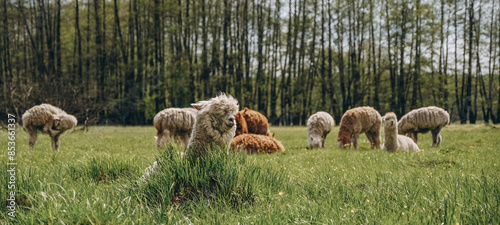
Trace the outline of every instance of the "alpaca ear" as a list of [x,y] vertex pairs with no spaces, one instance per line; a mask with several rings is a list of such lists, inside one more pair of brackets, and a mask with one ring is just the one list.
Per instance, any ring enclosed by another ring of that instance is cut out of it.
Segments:
[[386,119],[386,116],[383,116],[382,119],[383,123]]
[[191,104],[196,110],[200,110],[202,109],[206,106],[207,102],[208,101],[199,101],[199,102]]

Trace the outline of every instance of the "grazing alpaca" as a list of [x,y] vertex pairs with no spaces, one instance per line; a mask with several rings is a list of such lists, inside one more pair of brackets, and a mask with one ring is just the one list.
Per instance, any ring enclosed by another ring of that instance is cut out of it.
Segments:
[[425,107],[413,110],[408,113],[401,118],[398,123],[398,130],[399,134],[403,134],[409,136],[418,144],[418,133],[426,133],[431,131],[432,135],[432,147],[440,145],[442,138],[440,132],[442,128],[450,123],[450,117],[448,113],[444,109],[437,107],[431,106],[429,107]]
[[358,107],[349,110],[345,112],[341,119],[339,132],[338,137],[338,146],[341,148],[347,148],[351,146],[351,143],[356,150],[358,146],[358,138],[361,133],[365,133],[371,145],[371,148],[380,148],[381,140],[380,135],[380,131],[382,120],[380,114],[376,110],[371,107]]
[[27,110],[22,116],[23,126],[25,130],[29,133],[29,146],[31,150],[36,143],[37,135],[38,130],[50,135],[52,142],[52,150],[59,151],[60,142],[59,140],[62,134],[66,131],[72,128],[77,125],[77,119],[73,116],[68,114],[61,109],[56,107],[49,104],[42,104],[33,107]]
[[309,148],[323,148],[325,145],[325,139],[328,133],[330,132],[334,125],[334,120],[332,116],[326,112],[321,111],[314,114],[309,118],[307,122],[308,130],[308,144]]
[[187,146],[192,132],[195,121],[196,114],[196,110],[192,108],[169,108],[161,111],[155,116],[153,121],[154,125],[157,130],[156,144],[157,148],[164,147],[167,143],[171,141],[175,141],[177,145]]

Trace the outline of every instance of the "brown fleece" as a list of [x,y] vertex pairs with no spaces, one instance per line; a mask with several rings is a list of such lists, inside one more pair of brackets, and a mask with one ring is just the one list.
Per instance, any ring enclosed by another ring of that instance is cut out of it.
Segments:
[[244,110],[240,110],[235,116],[235,119],[237,124],[237,128],[236,131],[235,136],[248,133],[248,129],[246,121],[243,115]]
[[381,125],[382,121],[380,114],[374,108],[370,107],[358,107],[349,110],[345,112],[342,118],[340,123],[340,127],[338,137],[338,143],[339,147],[349,147],[352,143],[356,150],[358,143],[357,139],[361,133],[365,133],[367,137],[371,144],[371,148],[380,148],[381,141],[380,132]]
[[231,148],[236,149],[239,151],[242,149],[246,150],[248,154],[257,153],[271,153],[279,151],[285,151],[285,149],[281,142],[270,136],[253,134],[243,134],[234,138],[231,143]]
[[270,132],[267,118],[264,115],[257,111],[249,109],[250,108],[245,107],[244,109],[238,112],[239,115],[243,117],[245,122],[239,122],[243,120],[242,119],[238,120],[238,115],[236,116],[237,122],[237,130],[236,137],[240,134],[248,133],[255,134],[260,134],[269,136],[273,136]]

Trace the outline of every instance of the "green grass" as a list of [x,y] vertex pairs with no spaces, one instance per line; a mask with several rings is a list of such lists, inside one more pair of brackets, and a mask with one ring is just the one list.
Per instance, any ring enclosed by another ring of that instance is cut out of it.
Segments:
[[[343,150],[336,147],[337,127],[328,135],[325,149],[307,150],[306,127],[271,127],[276,137],[288,149],[282,153],[259,155],[228,154],[220,149],[202,162],[178,156],[176,147],[155,150],[154,139],[155,131],[153,127],[92,127],[88,133],[69,132],[61,138],[61,152],[51,151],[49,136],[40,134],[34,150],[28,150],[28,136],[22,129],[17,130],[17,164],[16,197],[19,208],[15,220],[8,219],[5,203],[9,193],[6,182],[9,178],[6,166],[7,161],[7,131],[0,131],[1,193],[0,223],[33,224],[118,224],[192,223],[201,224],[223,223],[288,224],[292,223],[335,224],[441,224],[500,224],[500,130],[491,126],[477,125],[450,125],[442,130],[443,142],[440,147],[431,148],[431,134],[419,135],[421,153],[391,153],[370,149],[366,137],[362,134],[359,150]],[[145,168],[158,158],[162,158],[159,173],[151,177],[149,182],[137,183]]]

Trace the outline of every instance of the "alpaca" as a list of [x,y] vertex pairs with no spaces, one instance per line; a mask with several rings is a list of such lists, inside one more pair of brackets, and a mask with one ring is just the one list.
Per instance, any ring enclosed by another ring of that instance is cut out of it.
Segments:
[[408,152],[412,151],[419,152],[420,150],[416,143],[410,138],[406,136],[398,134],[398,123],[396,114],[392,112],[388,112],[383,118],[382,116],[384,127],[384,143],[382,146],[382,150],[392,151],[396,151],[400,150],[403,151]]
[[[203,157],[206,152],[210,150],[211,147],[229,148],[236,131],[236,125],[235,116],[239,109],[238,101],[231,96],[221,93],[221,94],[209,100],[193,103],[192,105],[197,111],[196,117],[192,133],[190,139],[184,154],[180,155],[186,156]],[[139,179],[144,180],[158,169],[158,162],[156,161],[145,170],[145,174]]]
[[309,118],[307,122],[308,130],[308,144],[309,148],[323,148],[325,145],[325,139],[327,135],[331,130],[335,124],[332,116],[326,112],[321,111],[314,114]]
[[416,109],[411,111],[402,117],[399,121],[398,126],[398,130],[399,134],[403,134],[409,136],[413,139],[415,143],[418,143],[418,133],[426,133],[431,131],[432,135],[432,147],[439,146],[442,141],[442,136],[439,134],[442,128],[450,123],[450,117],[448,113],[444,109],[433,106]]
[[269,136],[273,136],[269,130],[268,119],[261,113],[257,111],[250,109],[246,107],[240,111],[236,114],[237,130],[235,136],[246,133],[259,134],[267,135]]
[[248,126],[245,119],[243,114],[243,110],[241,111],[240,111],[235,115],[236,125],[237,123],[237,128],[235,132],[235,136],[242,135],[240,134],[245,134],[249,133],[248,128]]
[[341,119],[339,132],[338,137],[338,146],[341,148],[347,148],[351,146],[351,143],[356,150],[358,146],[358,138],[361,133],[365,133],[367,137],[371,144],[371,148],[380,148],[381,140],[380,135],[380,131],[382,120],[380,114],[374,108],[370,107],[358,107],[349,110],[345,112]]
[[192,108],[169,108],[161,111],[155,116],[153,121],[154,125],[157,130],[156,143],[157,148],[161,148],[165,146],[169,141],[175,141],[178,145],[187,146],[190,136],[192,132],[195,121],[196,114],[196,110]]
[[285,149],[281,143],[281,142],[270,136],[254,134],[243,134],[238,136],[237,136],[232,140],[231,144],[231,148],[239,150],[244,149],[250,154],[255,153],[271,153],[279,151],[285,151]]
[[60,142],[60,138],[63,133],[77,125],[77,119],[73,116],[68,114],[61,109],[56,107],[49,104],[42,104],[33,107],[27,110],[22,116],[23,126],[25,130],[29,133],[29,146],[31,150],[36,142],[38,129],[44,133],[48,134],[51,138],[52,143],[51,145],[53,150],[59,151]]
[[238,101],[231,96],[223,93],[207,101],[202,101],[192,104],[193,107],[198,110],[198,112],[192,133],[186,151],[186,155],[194,154],[196,156],[201,156],[213,146],[218,146],[224,148],[229,146],[234,136],[235,136],[236,126],[235,116],[239,109]]

